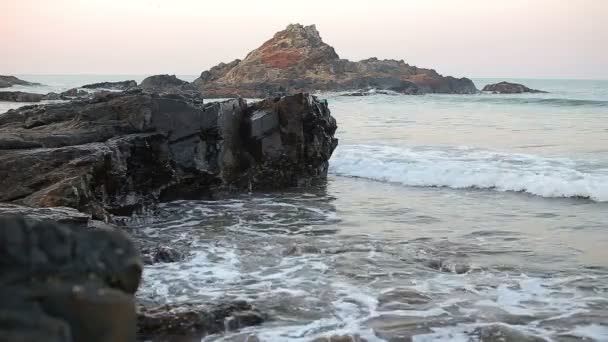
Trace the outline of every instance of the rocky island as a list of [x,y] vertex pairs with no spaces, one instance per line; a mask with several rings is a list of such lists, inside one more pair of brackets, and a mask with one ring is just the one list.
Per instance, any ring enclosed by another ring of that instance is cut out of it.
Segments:
[[496,94],[511,94],[532,93],[547,93],[544,91],[529,88],[524,85],[520,84],[507,82],[504,81],[499,83],[486,85],[482,90],[484,92],[488,92]]
[[0,75],[0,88],[6,88],[11,87],[15,85],[30,86],[36,86],[40,85],[39,83],[35,83],[22,80],[14,76]]
[[204,72],[193,82],[203,93],[206,97],[231,97],[238,96],[258,98],[280,94],[290,94],[300,92],[329,91],[348,91],[366,89],[374,89],[389,90],[404,94],[444,93],[451,94],[470,94],[478,92],[471,79],[442,76],[434,70],[411,66],[400,60],[383,60],[372,58],[356,62],[340,58],[333,47],[325,43],[314,25],[308,26],[292,24],[246,56],[242,61],[238,59],[226,64],[222,63]]

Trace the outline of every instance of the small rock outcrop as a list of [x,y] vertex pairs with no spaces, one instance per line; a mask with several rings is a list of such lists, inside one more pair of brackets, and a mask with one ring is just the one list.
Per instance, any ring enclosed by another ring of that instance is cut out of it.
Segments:
[[240,96],[257,98],[302,92],[325,91],[348,91],[364,89],[374,89],[389,90],[405,94],[446,93],[457,94],[467,94],[476,93],[477,89],[471,80],[464,78],[444,77],[433,70],[411,66],[400,60],[382,60],[371,58],[357,62],[341,59],[331,46],[323,42],[315,26],[305,26],[294,24],[279,32],[257,49],[252,51],[242,60],[236,60],[227,64],[223,63],[204,72],[192,83],[200,88],[206,97],[229,97]]
[[266,100],[249,105],[240,99],[204,104],[185,95],[148,93],[137,89],[132,91],[100,94],[90,99],[54,104],[28,106],[6,112],[0,119],[0,201],[35,207],[71,207],[103,220],[115,215],[127,215],[166,200],[210,197],[229,191],[249,189],[275,189],[309,184],[326,176],[330,157],[338,142],[334,136],[337,126],[325,102],[306,94]]
[[245,301],[236,301],[210,305],[165,305],[152,308],[140,307],[138,317],[138,334],[141,339],[155,341],[163,341],[167,337],[188,337],[192,340],[199,340],[206,335],[236,330],[250,326],[258,325],[264,322],[265,318],[255,307]]
[[160,93],[171,92],[197,91],[195,87],[188,82],[179,79],[174,75],[169,75],[165,74],[163,75],[158,75],[150,76],[144,79],[139,86],[141,88],[148,91],[152,91]]
[[529,88],[521,84],[505,82],[501,82],[499,83],[486,85],[482,90],[484,92],[489,92],[497,94],[510,94],[531,93],[547,93],[544,91]]
[[91,89],[97,89],[118,90],[126,90],[132,88],[137,87],[137,82],[133,80],[125,80],[127,81],[109,82],[103,82],[84,85],[80,88]]
[[[134,296],[140,282],[142,271],[142,264],[138,253],[130,239],[120,230],[85,228],[78,224],[64,225],[38,218],[31,218],[27,213],[29,209],[25,209],[18,218],[0,208],[0,341],[50,341],[57,342],[90,341],[94,342],[133,341],[136,336],[136,324],[137,320]],[[12,207],[12,212],[18,211],[19,207]],[[71,216],[65,212],[56,215]]]
[[22,80],[14,76],[12,76],[0,75],[0,88],[4,88],[11,87],[15,85],[30,86],[38,86],[42,84],[30,82]]

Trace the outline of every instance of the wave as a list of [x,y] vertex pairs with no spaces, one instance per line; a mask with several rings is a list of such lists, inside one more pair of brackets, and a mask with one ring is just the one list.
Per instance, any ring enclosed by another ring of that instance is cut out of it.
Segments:
[[544,197],[573,197],[586,198],[599,202],[608,201],[608,165],[584,165],[579,162],[565,158],[549,158],[532,155],[495,152],[470,148],[444,149],[416,148],[402,148],[387,146],[357,145],[339,146],[330,162],[330,172],[336,175],[365,178],[378,181],[397,183],[408,186],[433,187],[447,187],[457,189],[473,188],[503,191],[523,192]]
[[[583,106],[596,107],[608,107],[608,101],[601,100],[581,99],[558,98],[536,97],[529,97],[520,95],[506,97],[501,95],[493,95],[481,95],[475,96],[472,102],[500,104],[517,104],[526,105],[530,104],[535,105],[544,105],[562,107],[579,107]],[[470,101],[470,98],[464,100]]]

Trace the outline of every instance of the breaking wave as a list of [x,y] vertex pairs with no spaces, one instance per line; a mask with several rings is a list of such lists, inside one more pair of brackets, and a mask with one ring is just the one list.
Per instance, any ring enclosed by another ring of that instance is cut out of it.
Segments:
[[504,153],[468,148],[446,149],[414,148],[402,148],[387,146],[356,145],[338,147],[331,161],[330,172],[339,176],[359,177],[379,181],[397,183],[408,186],[433,187],[447,187],[457,189],[472,188],[522,192],[544,197],[575,197],[586,198],[600,202],[608,201],[608,166],[599,164],[587,165],[568,158],[550,158],[524,154]]

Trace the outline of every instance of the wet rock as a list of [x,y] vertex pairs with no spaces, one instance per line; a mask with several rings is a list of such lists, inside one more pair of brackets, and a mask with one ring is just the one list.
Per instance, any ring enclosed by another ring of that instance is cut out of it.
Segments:
[[544,91],[529,88],[521,84],[505,82],[501,82],[499,83],[487,85],[481,90],[485,92],[490,92],[498,94],[509,94],[530,93],[547,93]]
[[435,260],[431,260],[426,263],[427,266],[438,271],[443,272],[451,273],[462,274],[469,272],[471,268],[470,265],[461,263],[454,263],[441,259],[437,259]]
[[264,316],[251,305],[243,301],[230,302],[212,305],[197,305],[193,304],[173,305],[168,305],[152,308],[141,307],[138,316],[138,334],[141,339],[150,340],[162,340],[170,336],[184,336],[199,337],[228,330],[237,330],[249,326],[260,325],[264,320]]
[[2,91],[0,94],[0,101],[21,102],[39,102],[43,100],[44,96],[43,94],[31,93],[19,91]]
[[547,340],[543,338],[535,336],[525,334],[521,332],[506,326],[497,324],[476,328],[470,335],[477,337],[480,342],[547,342]]
[[405,94],[444,93],[467,94],[476,93],[477,89],[471,79],[463,78],[444,77],[434,70],[411,66],[400,60],[381,60],[373,58],[355,62],[340,58],[333,47],[323,42],[319,33],[314,25],[308,26],[292,24],[256,49],[252,51],[242,60],[236,60],[227,64],[223,63],[204,72],[193,83],[208,97],[230,97],[239,96],[257,98],[272,96],[280,96],[302,92],[327,91],[350,91],[364,89],[390,90]]
[[90,220],[90,215],[79,212],[74,209],[65,207],[45,208],[35,208],[5,203],[0,203],[0,217],[27,217],[28,220],[41,222],[50,221],[73,226],[87,227]]
[[141,279],[142,265],[137,251],[128,237],[118,230],[92,229],[84,228],[80,225],[63,225],[48,221],[39,221],[21,216],[0,216],[0,340],[21,341],[90,341],[94,342],[133,341],[135,337],[135,308],[133,296]]
[[30,86],[38,86],[42,84],[30,82],[22,80],[14,76],[0,75],[0,88],[4,88],[11,87],[15,85]]
[[61,95],[57,93],[51,92],[50,92],[44,96],[44,99],[47,100],[62,100]]
[[183,260],[186,257],[183,253],[174,248],[167,246],[158,245],[158,246],[142,248],[141,252],[144,264],[167,263],[175,262]]
[[68,90],[61,93],[60,94],[61,99],[71,99],[79,97],[85,97],[89,95],[89,93],[81,89],[77,88],[73,88]]
[[316,338],[310,341],[313,342],[366,342],[367,340],[355,334],[356,335],[334,335],[327,337],[322,337]]
[[174,75],[169,75],[165,74],[163,75],[156,75],[145,78],[141,83],[139,87],[146,90],[157,92],[172,92],[193,91],[198,90],[188,82],[179,79]]
[[293,256],[307,254],[319,254],[323,252],[318,248],[318,247],[310,245],[292,245],[284,250],[282,253],[283,256]]
[[243,100],[237,99],[219,103],[201,104],[196,96],[192,99],[184,94],[161,95],[135,90],[118,93],[106,93],[84,100],[38,106],[29,106],[6,112],[0,119],[0,201],[35,207],[71,207],[92,215],[94,219],[107,220],[113,215],[126,216],[165,200],[205,198],[228,191],[251,189],[278,189],[309,184],[326,177],[329,159],[337,144],[334,134],[337,126],[325,102],[305,94],[267,100],[247,106]]
[[137,87],[137,82],[133,80],[126,80],[128,81],[108,82],[103,82],[84,85],[80,88],[89,89],[100,89],[121,90],[126,90],[132,88]]

